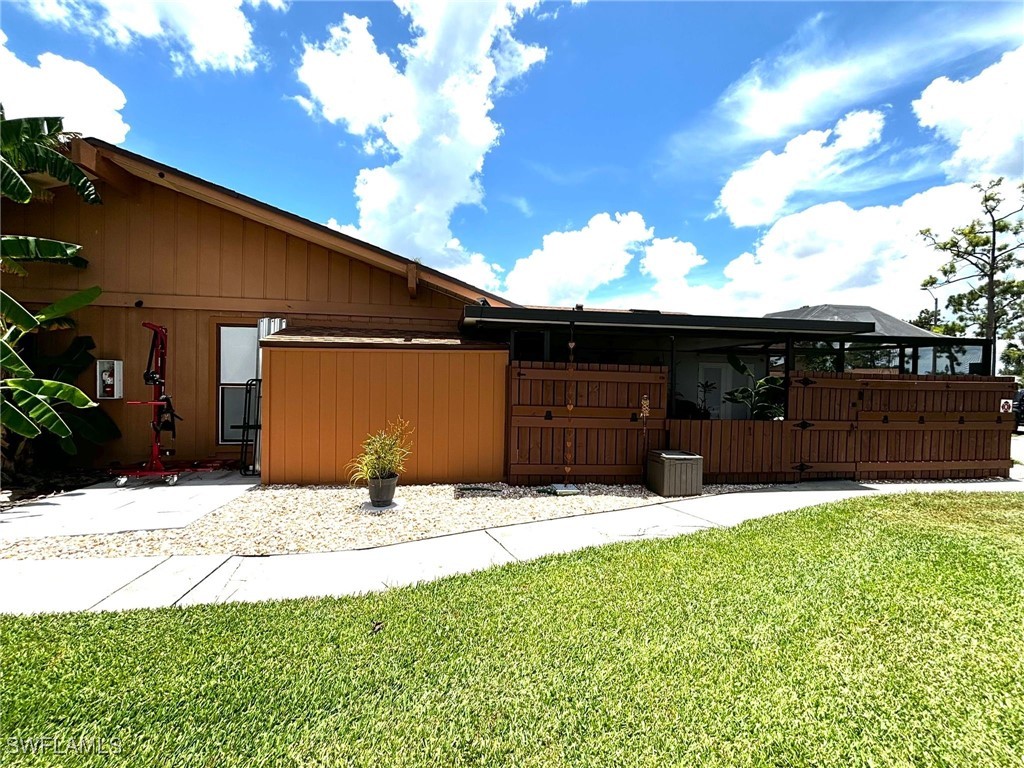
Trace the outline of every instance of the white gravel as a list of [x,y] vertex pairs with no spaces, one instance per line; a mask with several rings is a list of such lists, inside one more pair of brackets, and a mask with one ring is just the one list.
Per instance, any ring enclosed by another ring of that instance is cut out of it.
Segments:
[[[0,552],[0,559],[109,557],[202,554],[261,555],[359,549],[508,524],[637,507],[667,501],[640,486],[579,485],[581,495],[556,497],[535,488],[509,486],[500,483],[485,485],[491,491],[461,493],[453,485],[399,486],[395,507],[380,511],[370,508],[366,489],[340,486],[259,486],[184,528],[91,535],[40,538],[15,542]],[[704,495],[769,487],[762,485],[704,486]]]

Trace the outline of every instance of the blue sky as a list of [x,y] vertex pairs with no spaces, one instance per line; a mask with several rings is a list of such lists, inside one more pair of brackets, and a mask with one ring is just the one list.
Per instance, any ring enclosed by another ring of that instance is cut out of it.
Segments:
[[939,263],[915,235],[924,225],[943,230],[974,217],[977,203],[969,184],[1002,174],[1017,182],[1024,173],[1024,106],[1010,91],[1024,79],[1024,7],[1019,3],[804,2],[374,3],[217,0],[121,3],[110,0],[29,0],[3,4],[0,96],[10,114],[61,113],[71,129],[91,134],[424,262],[525,303],[598,305],[726,314],[756,314],[822,301],[869,303],[908,318],[931,302],[917,287]]

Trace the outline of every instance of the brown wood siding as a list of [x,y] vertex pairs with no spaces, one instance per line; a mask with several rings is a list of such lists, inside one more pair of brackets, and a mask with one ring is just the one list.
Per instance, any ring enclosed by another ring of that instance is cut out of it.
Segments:
[[[95,357],[124,360],[125,399],[101,402],[100,407],[112,414],[124,437],[101,448],[94,459],[97,464],[141,461],[149,454],[149,409],[125,404],[127,400],[148,398],[150,392],[142,382],[151,336],[141,325],[144,320],[168,326],[170,342],[168,391],[184,421],[178,423],[177,458],[188,459],[238,455],[238,446],[217,444],[216,361],[216,324],[256,324],[260,316],[286,317],[291,325],[333,325],[356,328],[454,331],[464,303],[421,284],[416,299],[409,297],[407,279],[172,190],[138,179],[131,198],[100,182],[103,205],[85,206],[69,189],[56,189],[52,201],[18,205],[2,201],[3,234],[26,234],[81,243],[90,266],[81,270],[43,264],[29,264],[27,279],[4,275],[4,289],[28,305],[48,304],[76,290],[98,284],[105,291],[96,304],[77,313],[78,334],[92,336],[97,345]],[[53,352],[67,346],[73,332],[41,334],[43,349]],[[95,395],[95,370],[90,368],[78,383],[88,394]]]
[[505,374],[508,351],[264,348],[264,364],[262,476],[265,483],[338,484],[348,483],[347,465],[358,452],[365,437],[401,415],[414,427],[413,451],[402,478],[402,483],[501,481],[504,463]]
[[52,201],[18,205],[3,201],[3,234],[23,234],[64,239],[82,244],[90,266],[83,271],[42,264],[32,264],[28,278],[4,277],[8,291],[69,290],[99,284],[108,295],[163,296],[285,301],[292,312],[321,312],[346,311],[341,305],[358,305],[366,315],[382,314],[381,307],[417,308],[417,316],[457,320],[464,302],[422,286],[415,300],[409,296],[406,277],[377,268],[257,222],[242,220],[239,215],[138,179],[137,192],[130,200],[102,182],[103,205],[86,206],[67,188],[56,189]]

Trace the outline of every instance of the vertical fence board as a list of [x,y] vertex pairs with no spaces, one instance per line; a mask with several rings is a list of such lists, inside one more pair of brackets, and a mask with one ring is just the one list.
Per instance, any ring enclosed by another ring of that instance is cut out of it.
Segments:
[[414,426],[413,453],[403,477],[403,483],[495,481],[502,479],[504,467],[505,370],[508,352],[472,350],[445,351],[419,350],[264,348],[264,376],[271,396],[264,399],[264,483],[334,483],[348,480],[344,469],[359,450],[363,439],[400,415]]

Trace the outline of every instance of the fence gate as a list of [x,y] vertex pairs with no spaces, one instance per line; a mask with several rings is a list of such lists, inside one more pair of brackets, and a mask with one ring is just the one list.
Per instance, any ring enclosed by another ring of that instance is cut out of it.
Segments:
[[509,365],[508,477],[511,484],[538,484],[556,482],[635,483],[641,481],[647,450],[664,446],[668,377],[667,367],[659,366],[547,363],[522,361]]
[[1009,433],[1015,429],[1013,416],[1000,413],[1000,401],[1015,392],[1014,380],[971,376],[849,375],[798,372],[789,376],[789,415],[784,445],[788,465],[805,477],[852,477],[865,480],[888,479],[1004,476],[1011,465]]
[[802,479],[819,478],[852,478],[856,477],[859,445],[857,430],[858,390],[844,387],[850,380],[824,378],[829,374],[795,372],[789,378],[787,419],[783,422],[785,430],[783,442],[784,468],[797,473]]

